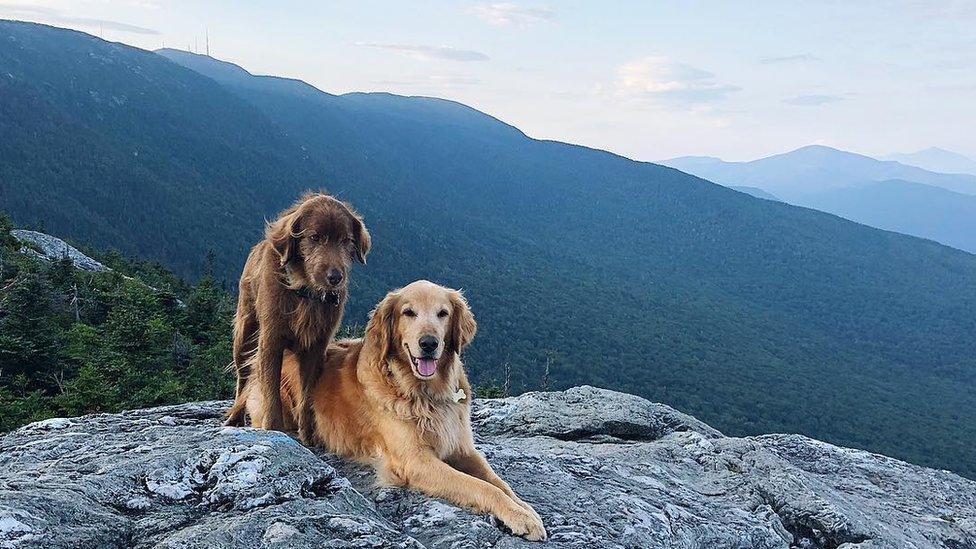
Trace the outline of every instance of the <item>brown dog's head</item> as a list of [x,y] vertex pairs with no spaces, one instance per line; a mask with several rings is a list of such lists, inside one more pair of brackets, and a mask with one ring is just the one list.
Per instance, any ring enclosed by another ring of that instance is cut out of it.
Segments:
[[308,192],[267,227],[266,236],[279,256],[281,267],[285,269],[289,286],[295,289],[305,286],[323,295],[344,290],[348,280],[348,272],[354,258],[363,264],[370,247],[370,236],[360,216],[347,204],[325,194]]
[[366,345],[374,345],[379,359],[395,358],[396,367],[401,371],[393,373],[403,376],[411,375],[422,381],[427,381],[446,375],[445,369],[453,364],[457,356],[473,339],[477,326],[466,300],[459,291],[443,287],[425,280],[421,280],[389,293],[374,310],[366,329]]

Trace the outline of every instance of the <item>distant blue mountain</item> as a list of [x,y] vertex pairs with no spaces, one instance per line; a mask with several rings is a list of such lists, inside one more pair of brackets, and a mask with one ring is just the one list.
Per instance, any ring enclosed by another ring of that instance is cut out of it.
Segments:
[[790,202],[806,194],[818,192],[831,188],[851,186],[873,181],[900,180],[913,181],[962,193],[976,195],[976,176],[964,174],[949,174],[937,173],[892,161],[882,161],[867,156],[818,145],[812,145],[789,152],[746,162],[726,162],[717,158],[696,156],[674,158],[660,163],[727,186],[750,186],[762,189]]
[[915,182],[892,180],[850,187],[831,189],[804,196],[802,205],[838,215],[870,226],[931,239],[976,254],[976,196],[962,194]]
[[874,227],[926,238],[976,254],[976,233],[974,227],[976,196],[976,175],[936,173],[892,161],[880,161],[866,156],[821,146],[809,146],[794,151],[749,162],[725,162],[717,158],[700,156],[675,158],[661,163],[762,198],[756,191],[769,193],[790,203],[831,213]]
[[757,187],[743,186],[730,186],[729,188],[748,194],[757,198],[760,198],[768,200],[781,201],[778,197]]
[[911,153],[901,153],[893,154],[883,157],[883,160],[890,160],[899,162],[903,164],[919,167],[931,171],[943,173],[976,175],[976,160],[958,153],[935,147]]

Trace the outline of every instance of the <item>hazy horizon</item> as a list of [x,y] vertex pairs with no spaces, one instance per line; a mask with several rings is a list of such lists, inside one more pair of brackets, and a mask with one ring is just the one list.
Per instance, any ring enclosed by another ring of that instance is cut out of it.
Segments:
[[976,157],[976,137],[960,120],[975,119],[976,41],[966,31],[976,20],[976,7],[962,2],[905,1],[892,4],[876,2],[783,7],[773,3],[751,4],[748,9],[715,2],[680,5],[626,3],[613,10],[584,2],[542,3],[429,2],[410,6],[387,2],[321,4],[295,1],[266,6],[241,6],[226,0],[200,3],[160,0],[46,0],[29,5],[0,1],[0,18],[34,21],[69,28],[150,50],[168,47],[205,53],[208,35],[211,56],[240,65],[252,73],[299,78],[327,92],[375,91],[440,97],[462,102],[516,126],[532,137],[564,141],[609,150],[635,159],[653,161],[680,156],[713,156],[732,161],[751,160],[816,143],[876,157],[937,147]]

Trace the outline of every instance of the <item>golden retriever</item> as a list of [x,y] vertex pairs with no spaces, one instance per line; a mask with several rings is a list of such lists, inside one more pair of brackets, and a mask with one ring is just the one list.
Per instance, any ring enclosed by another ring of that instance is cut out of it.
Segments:
[[360,216],[347,204],[325,194],[307,193],[268,226],[265,238],[251,250],[240,280],[238,306],[234,320],[233,359],[237,374],[237,389],[234,403],[227,415],[227,425],[243,425],[246,402],[242,395],[253,368],[264,406],[257,425],[266,429],[282,430],[284,426],[280,393],[283,351],[291,350],[298,362],[298,393],[293,417],[297,419],[299,437],[310,442],[314,428],[311,406],[306,398],[314,384],[318,381],[323,359],[322,351],[332,339],[340,323],[346,301],[350,266],[354,259],[364,264],[370,246],[370,236]]
[[[381,483],[409,487],[478,512],[494,515],[516,534],[531,540],[543,540],[548,535],[538,514],[515,494],[474,447],[470,421],[471,390],[459,355],[475,335],[476,323],[461,293],[426,281],[418,281],[388,294],[371,314],[363,339],[338,341],[326,350],[325,370],[311,392],[316,427],[315,438],[332,452],[374,466]],[[285,424],[294,428],[294,414],[300,411],[300,367],[296,355],[286,352],[282,376],[282,397],[285,404]],[[256,425],[262,425],[266,409],[261,391],[248,391],[247,409]]]

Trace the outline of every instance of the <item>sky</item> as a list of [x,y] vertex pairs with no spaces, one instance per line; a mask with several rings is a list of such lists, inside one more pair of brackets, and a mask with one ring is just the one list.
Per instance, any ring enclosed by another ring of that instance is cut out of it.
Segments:
[[258,73],[300,78],[327,92],[377,91],[440,97],[462,102],[514,125],[535,138],[560,140],[608,150],[640,160],[658,160],[685,155],[705,155],[743,161],[816,143],[876,156],[937,146],[976,158],[976,0],[733,1],[591,1],[531,2],[346,1],[0,0],[0,18],[34,21],[72,28],[145,49],[171,47],[205,53],[208,35],[211,55]]

